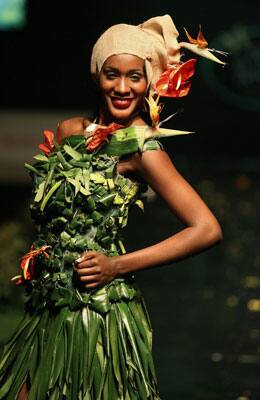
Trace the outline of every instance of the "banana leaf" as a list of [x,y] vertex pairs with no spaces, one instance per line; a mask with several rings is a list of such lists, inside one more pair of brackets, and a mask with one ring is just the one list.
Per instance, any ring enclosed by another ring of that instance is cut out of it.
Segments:
[[137,152],[139,147],[139,145],[136,133],[136,127],[131,127],[122,129],[116,131],[116,134],[111,135],[109,143],[103,147],[99,152],[99,154],[104,153],[111,156],[121,156]]

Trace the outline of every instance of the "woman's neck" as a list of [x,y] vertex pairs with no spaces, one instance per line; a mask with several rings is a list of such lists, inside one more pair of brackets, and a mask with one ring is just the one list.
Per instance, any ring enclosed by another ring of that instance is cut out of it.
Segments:
[[124,126],[125,127],[136,125],[140,126],[147,125],[143,119],[139,114],[130,118],[126,120],[113,120],[110,116],[104,115],[106,114],[102,111],[104,110],[100,110],[98,121],[97,123],[101,125],[107,126],[111,123],[114,122]]

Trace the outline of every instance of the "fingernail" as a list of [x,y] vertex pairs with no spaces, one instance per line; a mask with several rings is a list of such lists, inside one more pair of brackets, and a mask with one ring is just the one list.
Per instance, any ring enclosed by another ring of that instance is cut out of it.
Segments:
[[75,260],[76,263],[80,263],[83,259],[81,257]]

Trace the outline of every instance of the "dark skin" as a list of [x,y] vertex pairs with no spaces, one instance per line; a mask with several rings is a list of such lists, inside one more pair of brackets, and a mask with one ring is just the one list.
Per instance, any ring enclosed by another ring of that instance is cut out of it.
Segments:
[[[134,154],[126,160],[122,160],[118,165],[118,172],[122,174],[130,174],[147,182],[160,197],[165,201],[172,213],[180,219],[185,226],[183,230],[156,244],[140,250],[114,257],[109,257],[104,254],[93,251],[84,252],[76,262],[74,269],[82,283],[89,289],[93,289],[108,283],[114,279],[139,270],[163,265],[183,259],[191,255],[202,251],[220,241],[223,236],[218,221],[198,194],[176,169],[166,152],[162,150]],[[123,54],[108,58],[101,71],[99,84],[103,105],[101,110],[99,124],[108,125],[111,121],[124,122],[126,126],[133,125],[145,125],[139,114],[147,89],[147,83],[144,71],[144,61],[135,56]],[[90,121],[76,119],[63,122],[59,128],[59,136],[64,137],[76,133],[80,127],[87,125]],[[135,98],[135,103],[130,107],[122,110],[114,107],[112,101],[115,97],[128,98]],[[137,75],[131,71],[138,71]]]
[[[93,251],[85,251],[75,263],[74,269],[82,284],[88,289],[95,289],[110,282],[114,279],[147,268],[157,267],[178,261],[200,252],[218,243],[222,238],[222,232],[218,221],[198,194],[176,169],[166,152],[162,150],[154,150],[134,154],[118,163],[117,168],[118,173],[130,175],[147,182],[153,189],[165,202],[172,213],[178,217],[186,227],[179,232],[151,246],[129,253],[114,257],[109,257],[104,254]],[[102,101],[98,124],[105,127],[111,122],[117,122],[125,126],[138,125],[146,125],[140,114],[148,87],[144,69],[144,61],[136,56],[125,54],[121,54],[107,58],[100,73],[99,88]],[[58,126],[56,139],[59,143],[67,136],[83,134],[85,129],[92,121],[81,117],[77,117],[61,122]],[[26,400],[28,395],[27,387],[24,383],[16,400]]]

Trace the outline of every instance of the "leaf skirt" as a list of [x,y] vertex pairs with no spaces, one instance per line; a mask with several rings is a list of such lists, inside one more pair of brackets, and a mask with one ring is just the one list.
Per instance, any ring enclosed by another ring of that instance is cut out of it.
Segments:
[[0,364],[0,399],[14,400],[24,382],[27,382],[29,390],[28,400],[156,400],[160,399],[158,392],[152,356],[152,331],[146,308],[141,294],[134,284],[129,284],[122,280],[115,281],[96,291],[93,297],[93,301],[76,310],[72,310],[69,306],[46,308],[37,312],[26,312],[15,333],[5,347]]

